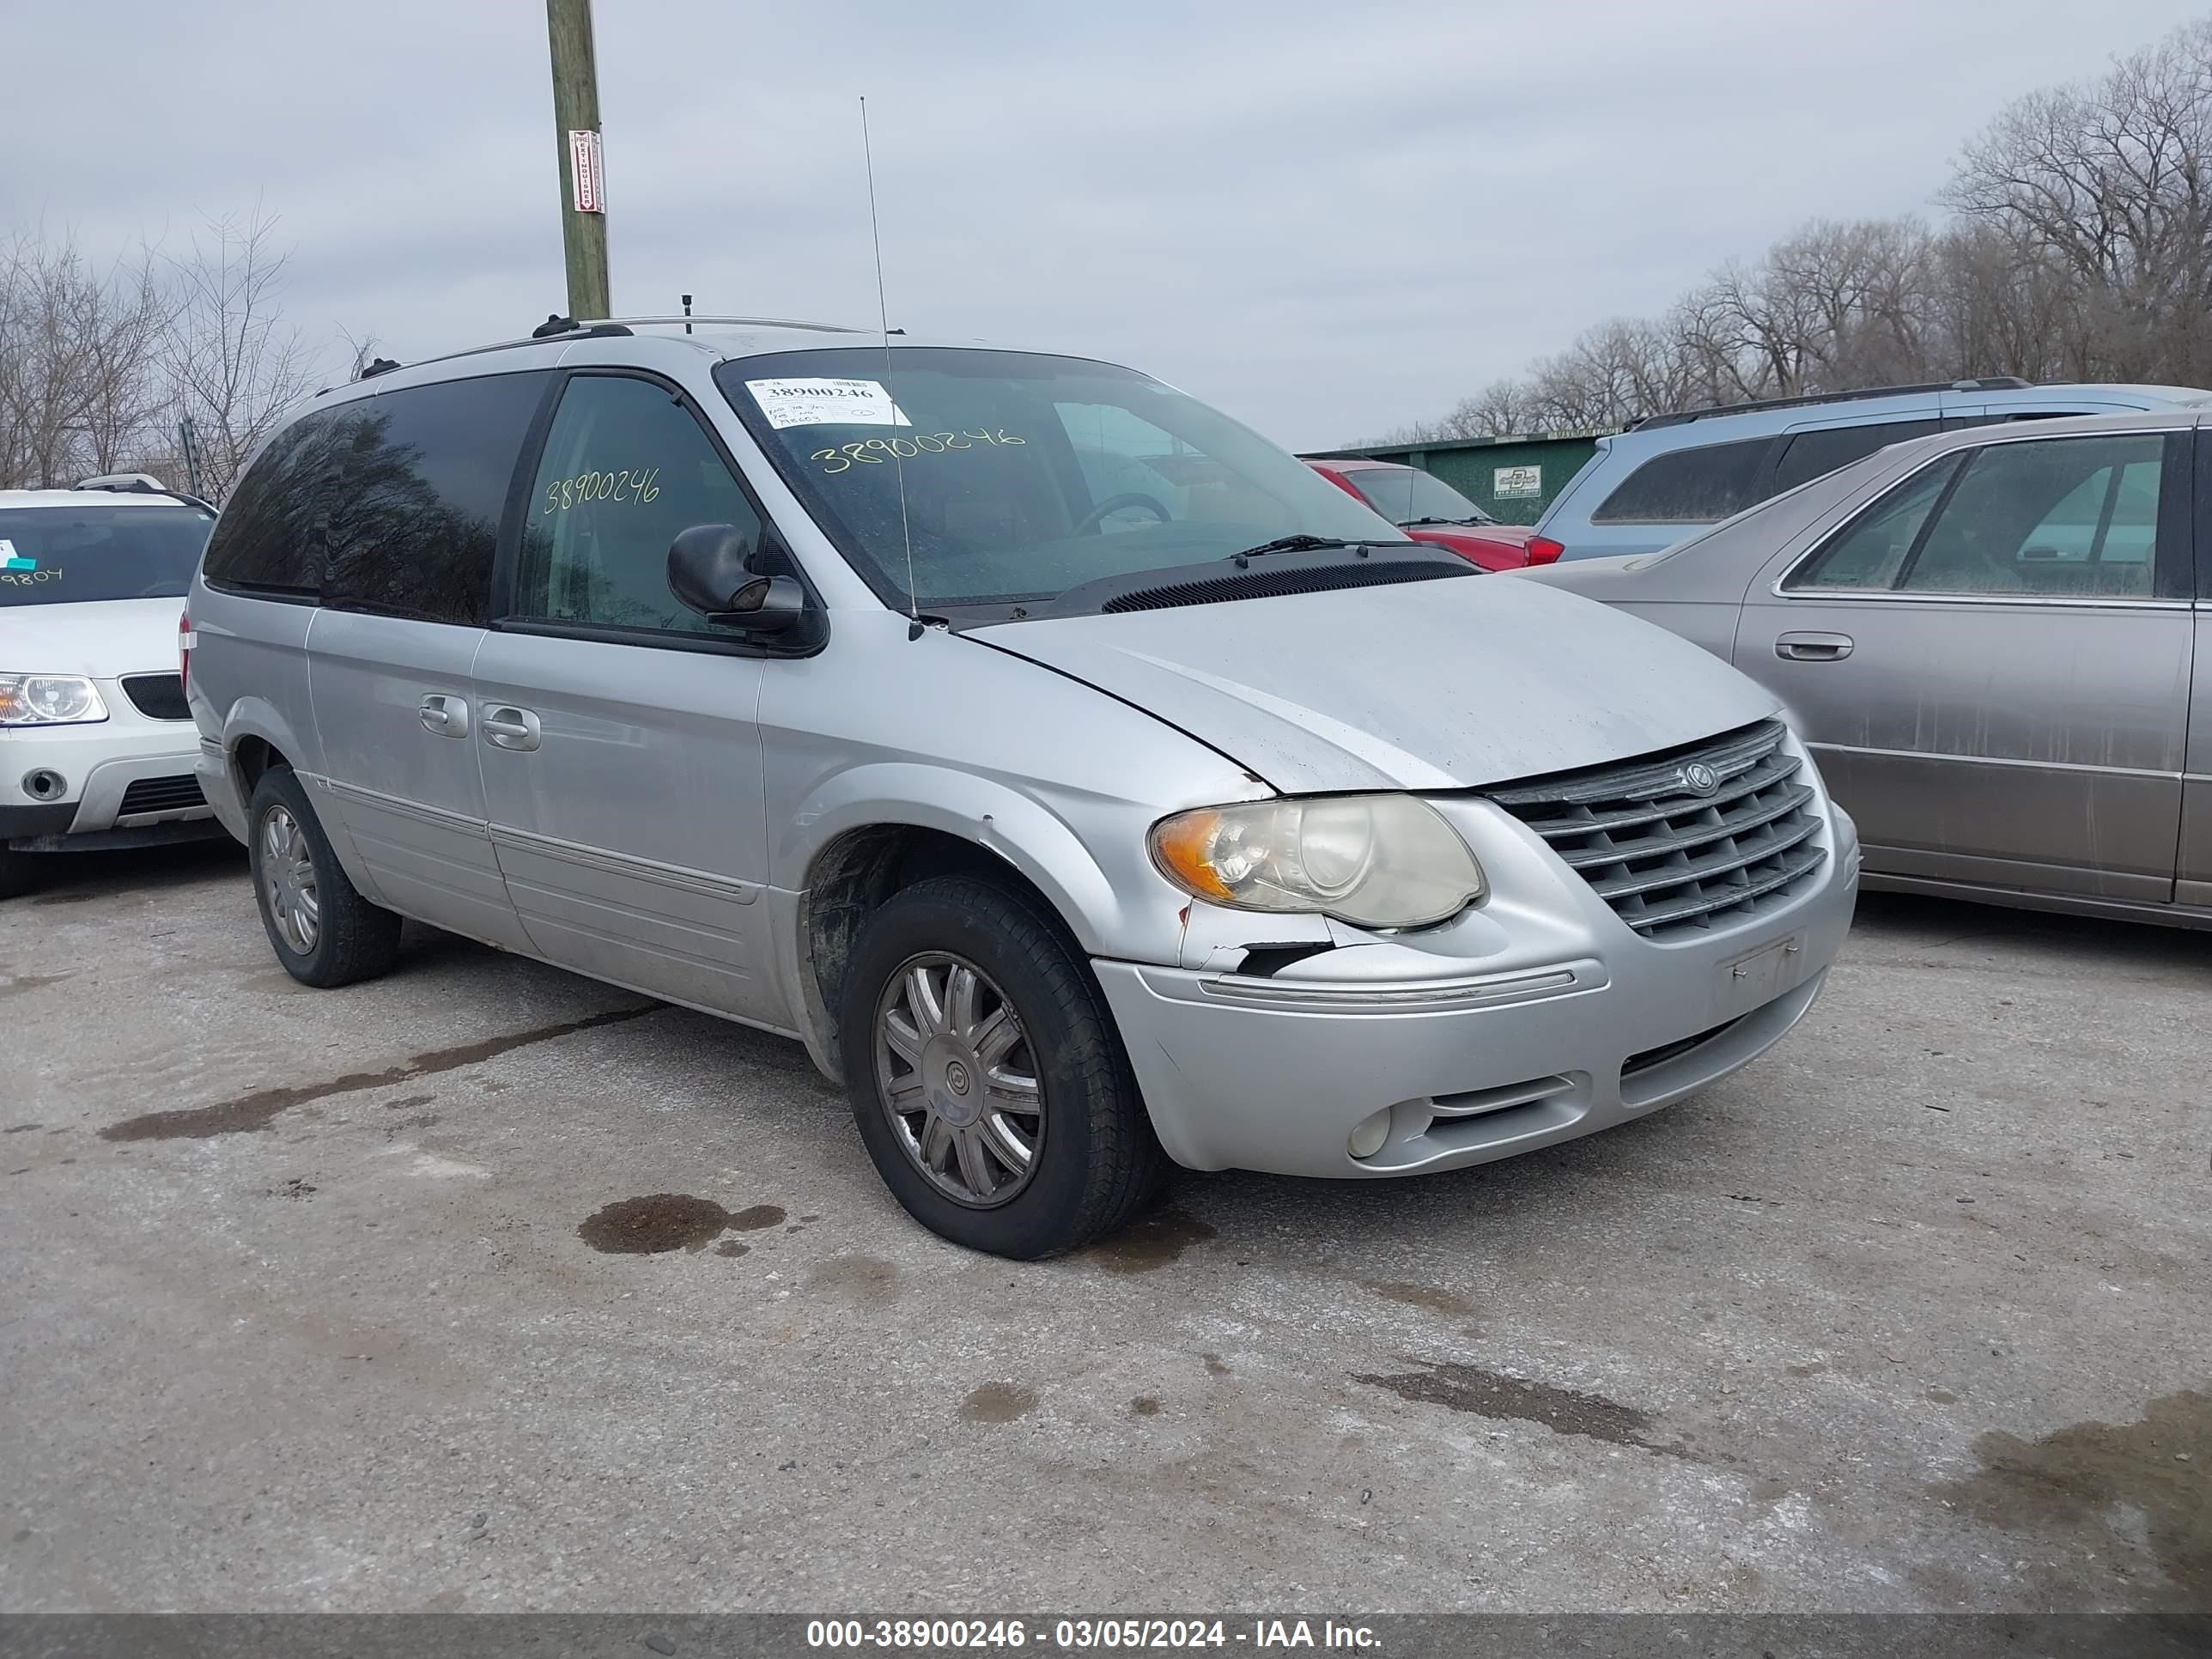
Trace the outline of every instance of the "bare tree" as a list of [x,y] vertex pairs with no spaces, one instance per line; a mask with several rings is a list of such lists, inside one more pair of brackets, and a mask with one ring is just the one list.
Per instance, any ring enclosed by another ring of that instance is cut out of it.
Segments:
[[283,320],[281,303],[288,254],[276,246],[274,218],[257,208],[249,216],[212,218],[185,253],[167,262],[176,301],[163,339],[161,362],[177,417],[191,419],[198,441],[204,486],[216,499],[222,499],[258,445],[313,386],[312,365],[296,330]]
[[2149,380],[2212,385],[2212,18],[2203,19],[2122,60],[2094,82],[2033,93],[2006,107],[1962,154],[1942,201],[1954,217],[1935,230],[1917,218],[1808,224],[1752,262],[1725,264],[1656,319],[1600,324],[1513,380],[1495,382],[1427,430],[1449,434],[1619,424],[1660,410],[1892,384],[2011,374],[2033,380]]
[[0,483],[45,487],[69,484],[87,473],[114,470],[144,447],[158,420],[162,394],[153,369],[154,349],[167,311],[149,255],[95,270],[70,236],[51,244],[29,233],[20,233],[0,245]]
[[2002,238],[2019,264],[2045,264],[2064,274],[2070,301],[2059,319],[2068,354],[2075,362],[2117,378],[2201,379],[2212,370],[2212,337],[2204,313],[2212,299],[2212,20],[2207,18],[2126,58],[2094,84],[2036,93],[2009,106],[1963,154],[1945,199],[1963,217]]
[[345,379],[349,382],[362,380],[373,365],[383,360],[383,343],[374,331],[365,331],[358,337],[341,325],[337,331],[347,350],[348,361]]

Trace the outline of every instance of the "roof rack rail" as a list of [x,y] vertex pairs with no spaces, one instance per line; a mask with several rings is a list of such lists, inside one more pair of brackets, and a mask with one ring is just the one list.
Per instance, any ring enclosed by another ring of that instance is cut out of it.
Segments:
[[647,315],[599,319],[576,325],[580,328],[595,329],[646,325],[696,325],[760,327],[834,333],[874,333],[879,331],[827,323],[797,319],[760,317],[698,314],[695,315]]
[[159,479],[149,474],[138,472],[96,475],[81,479],[73,488],[79,490],[96,490],[124,493],[171,494]]
[[[577,320],[554,313],[526,337],[495,342],[427,358],[408,367],[417,368],[477,356],[568,340],[629,336],[633,332],[632,325],[698,325],[775,328],[840,334],[875,335],[878,331],[832,324],[783,319],[714,316],[656,316]],[[323,387],[315,395],[319,398],[337,391],[338,387]],[[364,372],[362,381],[374,377]],[[902,335],[902,329],[890,331]]]
[[2033,383],[2018,376],[1995,376],[1947,381],[1894,385],[1709,406],[1647,416],[1629,425],[1627,431],[1638,431],[1690,423],[1701,420],[1760,410],[1842,403],[1881,397],[1947,392],[1977,392],[2031,389]]
[[149,473],[95,475],[81,480],[72,487],[77,490],[125,494],[163,495],[214,512],[213,504],[187,491],[169,488]]
[[632,331],[622,324],[608,321],[580,322],[574,319],[552,313],[544,323],[532,330],[530,339],[538,340],[574,335],[587,337],[628,336]]

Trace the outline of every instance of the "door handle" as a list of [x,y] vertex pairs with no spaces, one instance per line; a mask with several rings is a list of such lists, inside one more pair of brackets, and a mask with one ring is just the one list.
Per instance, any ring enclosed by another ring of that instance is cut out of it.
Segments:
[[480,727],[485,738],[496,746],[516,750],[536,750],[539,746],[541,733],[540,720],[534,713],[512,705],[495,705],[483,710]]
[[1794,632],[1782,635],[1777,639],[1774,648],[1777,657],[1787,660],[1814,662],[1838,661],[1850,655],[1855,643],[1850,636],[1833,633]]
[[438,735],[457,738],[466,738],[469,727],[469,708],[465,700],[453,696],[434,694],[423,696],[419,708],[419,719],[424,728]]

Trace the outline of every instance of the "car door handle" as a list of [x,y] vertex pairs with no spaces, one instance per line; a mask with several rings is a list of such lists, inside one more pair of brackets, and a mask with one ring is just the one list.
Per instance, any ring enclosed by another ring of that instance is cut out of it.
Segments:
[[495,745],[514,750],[536,750],[539,746],[541,733],[540,720],[534,713],[512,705],[497,705],[484,709],[481,720],[481,730],[487,739]]
[[469,729],[469,708],[465,699],[448,695],[434,694],[423,696],[419,708],[419,720],[426,729],[438,735],[457,738],[465,738]]
[[1831,633],[1795,632],[1780,635],[1775,644],[1775,654],[1782,659],[1814,662],[1836,661],[1850,656],[1855,644],[1850,636]]

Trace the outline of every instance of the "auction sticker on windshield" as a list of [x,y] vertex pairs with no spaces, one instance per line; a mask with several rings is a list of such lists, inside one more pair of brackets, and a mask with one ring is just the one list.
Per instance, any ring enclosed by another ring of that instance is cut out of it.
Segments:
[[773,428],[818,425],[863,425],[908,426],[912,423],[893,401],[883,383],[872,380],[844,378],[792,378],[749,380],[745,386]]

